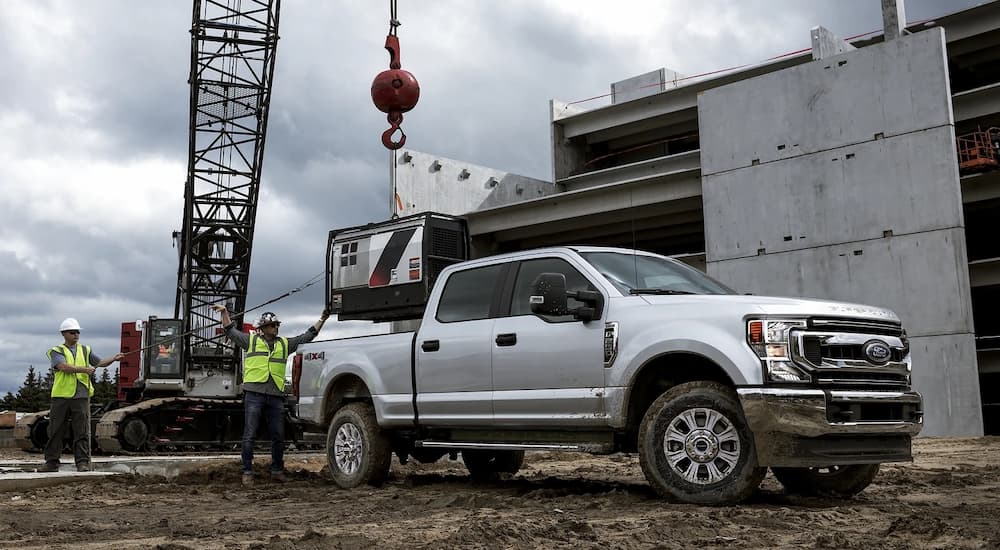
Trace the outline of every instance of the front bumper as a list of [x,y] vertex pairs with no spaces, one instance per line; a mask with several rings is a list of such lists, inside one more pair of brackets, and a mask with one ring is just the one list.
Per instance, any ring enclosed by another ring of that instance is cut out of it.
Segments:
[[910,391],[848,391],[790,388],[745,387],[737,389],[747,423],[754,435],[758,461],[762,466],[802,467],[907,461],[912,460],[910,439],[922,429],[922,399],[918,392]]

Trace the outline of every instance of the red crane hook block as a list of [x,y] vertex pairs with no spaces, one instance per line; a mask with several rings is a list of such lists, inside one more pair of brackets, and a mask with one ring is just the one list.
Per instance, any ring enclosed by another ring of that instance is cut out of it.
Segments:
[[[377,108],[381,111],[387,113],[387,119],[391,127],[382,134],[382,142],[385,147],[391,150],[399,149],[405,144],[406,136],[400,128],[404,113],[412,109],[418,101],[420,92],[419,85],[416,79],[410,72],[401,69],[399,38],[391,34],[387,36],[385,47],[390,52],[390,69],[383,71],[376,76],[372,84],[371,91],[372,100]],[[397,130],[400,136],[399,141],[393,141],[393,137]]]

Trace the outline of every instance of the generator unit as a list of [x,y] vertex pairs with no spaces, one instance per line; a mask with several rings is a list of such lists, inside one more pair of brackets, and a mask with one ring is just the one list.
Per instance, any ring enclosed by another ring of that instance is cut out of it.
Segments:
[[467,226],[464,219],[435,213],[423,213],[389,221],[330,231],[327,252],[327,308],[342,320],[394,321],[421,318],[435,280],[442,270],[449,265],[469,259],[469,246]]

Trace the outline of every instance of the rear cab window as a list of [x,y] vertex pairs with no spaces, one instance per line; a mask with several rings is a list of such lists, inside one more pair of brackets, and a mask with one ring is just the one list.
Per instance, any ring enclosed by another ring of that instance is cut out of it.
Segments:
[[484,319],[489,319],[494,296],[501,282],[500,278],[507,264],[496,264],[454,272],[448,277],[439,300],[435,317],[439,322],[446,323]]

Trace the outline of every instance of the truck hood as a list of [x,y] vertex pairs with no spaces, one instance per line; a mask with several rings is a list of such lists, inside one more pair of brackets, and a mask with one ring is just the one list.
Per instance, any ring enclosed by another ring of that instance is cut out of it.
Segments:
[[845,317],[868,320],[900,323],[898,316],[891,310],[874,306],[860,304],[810,299],[747,295],[641,295],[640,298],[652,305],[703,305],[707,307],[728,305],[733,306],[744,306],[748,314],[756,313],[775,317],[784,316],[799,317],[808,316],[831,317]]

